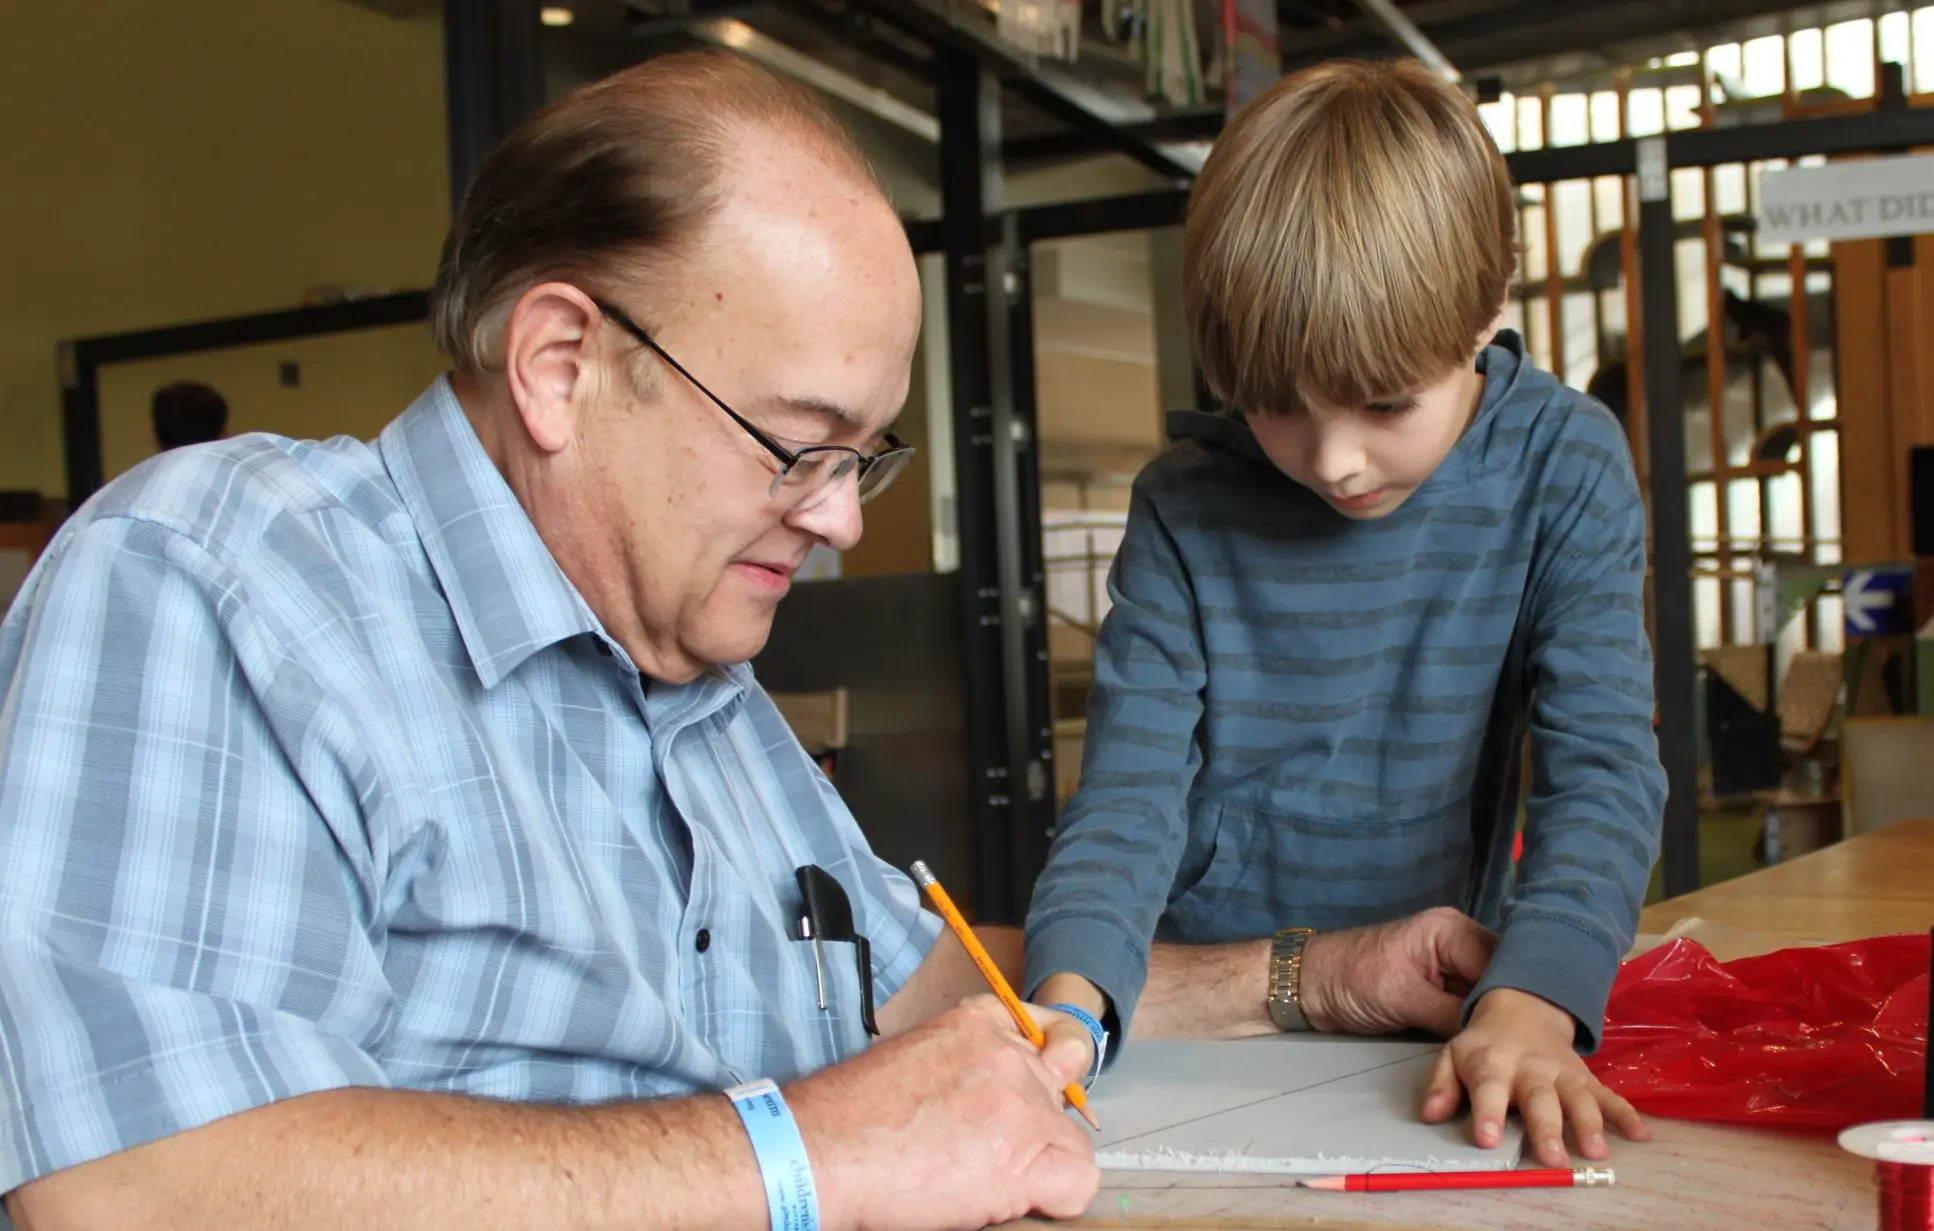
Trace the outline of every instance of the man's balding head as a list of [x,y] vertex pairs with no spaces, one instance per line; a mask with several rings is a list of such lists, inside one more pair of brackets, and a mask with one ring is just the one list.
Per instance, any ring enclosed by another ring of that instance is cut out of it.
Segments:
[[543,281],[570,281],[594,291],[609,290],[615,276],[637,281],[655,257],[690,243],[733,195],[726,185],[745,156],[761,146],[787,148],[826,176],[876,197],[885,209],[885,195],[872,168],[847,131],[814,93],[730,52],[690,52],[656,58],[573,92],[529,118],[489,155],[465,195],[445,242],[430,308],[435,339],[460,373],[474,374],[494,368],[509,311],[524,290]]
[[902,226],[852,140],[811,93],[727,53],[659,58],[565,97],[521,126],[486,161],[452,225],[432,306],[438,339],[458,370],[452,384],[483,444],[558,563],[608,631],[651,678],[675,684],[757,654],[793,573],[814,547],[850,548],[862,533],[858,478],[887,448],[908,389],[922,312],[917,269]]

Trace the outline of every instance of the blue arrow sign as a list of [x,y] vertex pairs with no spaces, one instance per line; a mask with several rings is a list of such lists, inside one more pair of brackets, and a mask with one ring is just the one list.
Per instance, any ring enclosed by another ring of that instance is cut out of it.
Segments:
[[1913,630],[1913,571],[1908,568],[1874,568],[1847,572],[1844,576],[1842,589],[1846,633],[1849,638],[1903,635]]

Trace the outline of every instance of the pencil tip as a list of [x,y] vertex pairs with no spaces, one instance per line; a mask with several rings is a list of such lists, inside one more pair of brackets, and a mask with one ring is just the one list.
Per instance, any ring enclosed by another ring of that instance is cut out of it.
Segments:
[[1328,1191],[1346,1191],[1346,1183],[1344,1177],[1323,1177],[1321,1178],[1300,1178],[1295,1181],[1297,1186],[1313,1190]]
[[1094,1131],[1099,1132],[1101,1129],[1098,1119],[1092,1110],[1088,1107],[1084,1106],[1079,1109],[1081,1115]]

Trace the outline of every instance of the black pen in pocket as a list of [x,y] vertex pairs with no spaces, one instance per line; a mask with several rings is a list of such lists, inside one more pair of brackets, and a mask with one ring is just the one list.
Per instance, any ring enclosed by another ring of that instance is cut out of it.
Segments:
[[795,869],[802,901],[799,919],[800,939],[812,942],[818,990],[818,1007],[823,1011],[829,1008],[823,949],[824,942],[851,942],[855,947],[861,997],[861,1022],[868,1035],[876,1036],[880,1033],[875,1022],[873,985],[868,938],[857,933],[850,901],[840,881],[818,865],[806,865]]

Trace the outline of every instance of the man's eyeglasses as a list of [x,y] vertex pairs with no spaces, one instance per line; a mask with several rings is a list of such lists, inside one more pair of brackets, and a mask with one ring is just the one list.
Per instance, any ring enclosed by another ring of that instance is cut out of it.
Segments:
[[604,316],[658,356],[779,461],[781,467],[767,494],[792,508],[806,503],[849,475],[857,472],[858,499],[863,504],[878,495],[904,470],[916,450],[889,433],[884,437],[886,447],[872,456],[846,446],[830,445],[811,446],[794,451],[784,447],[735,411],[697,379],[625,313],[606,302],[594,301]]

